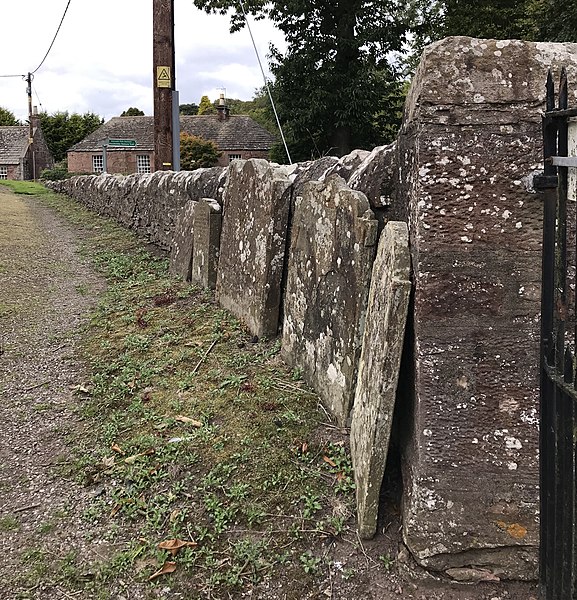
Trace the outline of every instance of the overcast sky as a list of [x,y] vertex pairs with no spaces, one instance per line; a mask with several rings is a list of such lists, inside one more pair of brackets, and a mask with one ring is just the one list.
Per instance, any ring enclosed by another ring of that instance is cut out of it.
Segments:
[[[33,104],[48,112],[65,111],[83,113],[91,111],[107,119],[134,105],[152,116],[152,0],[101,0],[94,2],[72,0],[58,37],[42,68],[35,74],[33,84]],[[215,100],[223,87],[230,98],[251,99],[256,88],[262,86],[262,77],[247,29],[230,35],[227,17],[207,15],[194,8],[191,0],[175,0],[176,81],[181,103],[198,102],[203,94]],[[2,0],[0,47],[0,75],[24,74],[37,68],[48,49],[60,21],[68,0]],[[0,107],[8,109],[24,121],[28,115],[26,85],[21,77],[8,78],[0,77]],[[282,45],[282,35],[269,23],[249,18],[264,67],[270,42]]]

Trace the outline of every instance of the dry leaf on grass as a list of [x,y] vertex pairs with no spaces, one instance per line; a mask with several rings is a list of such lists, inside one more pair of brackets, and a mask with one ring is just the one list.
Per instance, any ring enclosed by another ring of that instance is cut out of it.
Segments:
[[111,447],[111,449],[115,452],[119,453],[120,454],[124,454],[124,452],[115,442]]
[[198,428],[202,427],[202,422],[192,418],[185,416],[181,415],[177,415],[176,417],[175,415],[175,421],[176,421],[192,425],[193,427],[197,427]]
[[151,448],[142,453],[139,453],[128,457],[123,460],[127,464],[134,464],[138,458],[151,455],[155,453],[155,449]]
[[179,550],[185,547],[194,547],[198,544],[193,541],[185,541],[177,539],[169,539],[165,540],[158,545],[159,548],[166,550],[174,556],[178,553]]
[[174,562],[166,561],[160,569],[151,575],[148,579],[151,581],[165,574],[173,573],[176,569],[176,563]]
[[330,458],[328,456],[324,455],[323,458],[324,461],[328,464],[333,467],[336,467],[336,463]]

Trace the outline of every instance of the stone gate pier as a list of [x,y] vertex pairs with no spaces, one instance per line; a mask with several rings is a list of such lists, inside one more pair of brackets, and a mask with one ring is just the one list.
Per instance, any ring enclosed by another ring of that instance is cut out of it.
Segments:
[[[577,45],[469,39],[456,37],[438,42],[426,49],[407,99],[404,122],[398,141],[398,181],[394,211],[408,220],[414,284],[413,375],[414,389],[404,386],[401,402],[412,406],[405,423],[403,539],[413,555],[423,566],[459,575],[455,568],[487,569],[494,576],[520,578],[536,577],[538,537],[538,369],[542,216],[541,198],[532,189],[533,173],[542,168],[541,115],[544,108],[546,75],[550,66],[557,80],[564,64],[574,82],[577,78]],[[570,103],[576,99],[573,88]]]

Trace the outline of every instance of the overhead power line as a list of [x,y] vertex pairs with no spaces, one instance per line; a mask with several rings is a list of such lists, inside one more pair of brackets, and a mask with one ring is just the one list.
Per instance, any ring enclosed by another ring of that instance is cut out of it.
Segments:
[[44,57],[36,69],[31,72],[33,74],[37,72],[41,68],[49,54],[53,46],[58,35],[69,7],[72,0],[68,0],[67,4],[55,34],[49,47]]

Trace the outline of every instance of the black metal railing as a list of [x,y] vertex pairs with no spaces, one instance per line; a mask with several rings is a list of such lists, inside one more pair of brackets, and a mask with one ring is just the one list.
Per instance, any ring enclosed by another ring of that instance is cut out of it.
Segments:
[[577,158],[568,156],[570,119],[577,116],[577,109],[569,109],[567,73],[563,68],[557,100],[552,76],[550,71],[547,80],[547,107],[543,117],[544,173],[535,178],[535,187],[544,193],[541,329],[540,459],[540,586],[542,600],[577,600],[577,569],[575,563],[577,556],[576,495],[577,383],[575,353],[577,336],[575,313],[575,261],[577,245],[575,199],[568,200],[568,175],[570,169],[577,169]]

